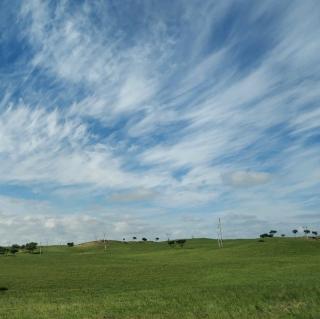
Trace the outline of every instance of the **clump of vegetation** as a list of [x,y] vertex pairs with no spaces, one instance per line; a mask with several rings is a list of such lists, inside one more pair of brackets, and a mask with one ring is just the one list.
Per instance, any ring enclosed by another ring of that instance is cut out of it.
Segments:
[[73,247],[74,246],[74,242],[68,242],[67,245],[69,247]]
[[168,244],[170,247],[174,247],[175,243],[175,241],[173,240],[168,240]]
[[176,244],[180,246],[182,249],[184,245],[185,245],[186,241],[185,239],[179,239],[177,240],[168,240],[168,244],[170,247],[174,247],[175,245]]
[[183,248],[186,242],[186,240],[184,239],[178,239],[180,240],[176,240],[176,243],[182,248]]
[[270,230],[269,233],[264,233],[260,235],[261,238],[265,238],[269,237],[270,238],[274,237],[277,232],[277,230]]
[[260,234],[261,239],[262,238],[266,238],[268,237],[272,238],[274,236],[272,234],[268,233],[262,233],[264,234]]
[[34,253],[34,252],[37,248],[38,244],[35,242],[29,242],[31,243],[27,243],[25,246],[25,249],[30,253]]
[[15,255],[19,250],[18,246],[17,248],[16,245],[12,245],[9,249],[10,253],[13,255]]
[[5,255],[8,253],[8,249],[9,248],[5,247],[0,246],[0,253],[1,255]]
[[14,255],[20,250],[20,246],[16,244],[13,245],[9,247],[2,247],[1,245],[0,250],[0,255],[3,255],[8,256],[9,254]]

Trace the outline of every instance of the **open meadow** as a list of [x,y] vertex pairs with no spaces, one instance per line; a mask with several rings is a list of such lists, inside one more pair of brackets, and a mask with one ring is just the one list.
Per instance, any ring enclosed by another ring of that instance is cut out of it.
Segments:
[[44,247],[42,255],[37,254],[19,253],[15,256],[0,256],[0,287],[9,288],[0,292],[0,319],[58,319],[120,319],[138,318],[153,319],[225,318],[320,318],[320,241],[297,238],[269,238],[262,242],[256,240],[227,240],[223,249],[218,249],[216,241],[207,239],[196,239],[188,240],[184,248],[176,247],[172,248],[165,242],[158,243],[148,242],[110,242],[106,253],[102,244],[90,243],[73,247],[59,246]]

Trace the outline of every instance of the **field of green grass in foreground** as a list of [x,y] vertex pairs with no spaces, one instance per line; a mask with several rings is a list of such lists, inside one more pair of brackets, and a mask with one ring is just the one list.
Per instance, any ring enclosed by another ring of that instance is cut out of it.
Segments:
[[289,238],[268,238],[262,243],[257,240],[227,240],[223,249],[218,249],[216,241],[205,239],[188,240],[184,248],[171,248],[165,243],[122,243],[112,242],[105,253],[102,245],[93,244],[71,247],[45,247],[43,255],[20,253],[16,256],[0,257],[0,287],[7,287],[8,291],[0,291],[0,319],[45,319],[49,318],[60,319],[83,318],[105,319],[128,318],[166,318],[170,319],[211,318],[320,318],[320,241]]

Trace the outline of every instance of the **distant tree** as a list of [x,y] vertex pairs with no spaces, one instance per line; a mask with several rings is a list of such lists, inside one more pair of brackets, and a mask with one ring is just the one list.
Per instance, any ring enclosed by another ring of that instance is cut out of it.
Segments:
[[312,234],[315,236],[319,235],[318,234],[318,232],[316,231],[312,231]]
[[9,254],[10,250],[10,248],[6,247],[2,247],[2,253],[0,254],[4,254],[6,256]]
[[269,238],[267,237],[272,238],[274,236],[273,233],[264,233],[259,236],[262,238]]
[[6,253],[6,249],[8,248],[0,246],[0,254],[3,255]]
[[281,237],[285,237],[285,234],[281,234]]
[[304,232],[308,238],[308,234],[310,234],[310,230],[306,229],[305,228]]
[[168,240],[168,244],[170,247],[174,247],[175,243],[175,241],[173,240]]
[[293,229],[292,231],[295,236],[297,236],[295,235],[299,232],[298,231],[297,229]]
[[275,230],[270,230],[269,234],[274,235],[272,237],[278,232]]
[[183,248],[183,247],[186,242],[186,240],[184,239],[178,239],[180,240],[176,240],[176,242],[179,246],[180,245],[181,248]]
[[131,238],[134,240],[136,240],[138,238],[135,236]]
[[69,247],[73,247],[74,246],[74,242],[68,242],[67,245]]
[[142,239],[145,243],[147,240],[147,238],[143,237]]
[[159,237],[156,237],[155,240],[158,241],[159,241]]
[[36,250],[38,244],[35,242],[29,242],[31,243],[27,243],[25,246],[25,248],[28,252],[29,250],[29,253],[33,253],[34,251],[35,250]]
[[9,249],[10,253],[14,255],[19,251],[19,247],[18,249],[17,246],[20,247],[17,245],[12,245]]
[[123,238],[123,242],[124,241],[127,239]]

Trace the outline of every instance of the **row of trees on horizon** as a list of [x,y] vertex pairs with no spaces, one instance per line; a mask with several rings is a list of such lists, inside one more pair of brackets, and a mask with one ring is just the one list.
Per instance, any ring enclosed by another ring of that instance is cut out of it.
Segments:
[[[318,232],[316,231],[312,231],[306,228],[303,231],[303,232],[307,238],[311,234],[313,235],[312,238],[316,238],[318,236]],[[270,230],[269,233],[264,233],[259,236],[262,238],[271,237],[271,238],[275,236],[276,235],[278,231],[276,230]],[[292,232],[294,235],[295,237],[299,232],[297,229],[293,229]],[[285,237],[286,236],[285,234],[281,234],[281,237]]]
[[[34,253],[38,247],[38,243],[34,242],[30,242],[23,245],[14,244],[9,247],[6,247],[0,246],[0,255],[7,255],[10,253],[11,255],[15,255],[18,251],[23,250],[30,253]],[[42,251],[38,252],[41,253],[41,252]]]

